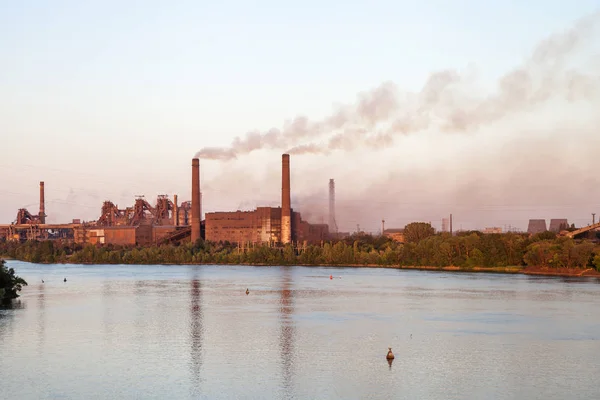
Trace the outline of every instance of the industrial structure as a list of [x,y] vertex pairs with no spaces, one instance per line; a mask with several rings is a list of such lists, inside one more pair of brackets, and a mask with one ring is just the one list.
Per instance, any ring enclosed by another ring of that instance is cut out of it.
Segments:
[[561,233],[569,228],[568,220],[564,218],[560,219],[551,219],[550,222],[549,228],[547,228],[546,221],[545,219],[531,219],[529,220],[527,233],[532,234],[543,233],[541,232],[550,231],[556,233]]
[[441,231],[444,232],[449,232],[449,218],[442,218],[442,227]]
[[393,240],[398,242],[403,243],[405,242],[404,231],[404,229],[400,228],[398,229],[387,229],[383,230],[383,236],[387,237]]
[[338,230],[335,214],[335,184],[334,179],[330,179],[329,182],[329,229],[332,234],[337,234]]
[[543,232],[547,231],[546,225],[546,221],[543,219],[530,219],[528,225],[527,233],[532,234],[540,233]]
[[503,233],[503,231],[501,227],[487,227],[483,229],[482,233],[485,234],[499,234]]
[[214,212],[205,214],[205,237],[207,241],[216,242],[228,241],[245,245],[266,243],[274,245],[291,243],[295,245],[306,243],[316,243],[329,239],[329,226],[325,224],[311,224],[303,220],[300,213],[294,211],[291,206],[290,158],[288,154],[282,154],[282,188],[281,207],[259,207],[252,211]]
[[40,239],[38,240],[59,239],[73,239],[73,229],[76,224],[46,224],[45,199],[45,186],[43,181],[39,183],[39,210],[37,214],[32,214],[25,208],[18,209],[14,222],[10,224],[0,225],[0,238],[22,241]]
[[[44,182],[39,182],[39,211],[33,214],[25,207],[18,209],[15,219],[11,224],[0,225],[0,240],[13,240],[17,241],[61,239],[78,243],[128,245],[144,245],[201,240],[236,243],[243,248],[260,244],[267,244],[271,246],[291,245],[298,247],[334,239],[340,239],[350,235],[338,231],[335,208],[335,179],[329,179],[329,224],[312,224],[302,219],[301,214],[291,208],[291,175],[289,154],[283,154],[281,164],[281,202],[279,207],[258,207],[252,211],[210,212],[202,220],[202,197],[200,177],[200,162],[198,158],[192,158],[191,201],[178,202],[178,196],[159,195],[153,204],[141,196],[136,196],[133,206],[122,208],[108,200],[103,202],[99,216],[95,221],[81,222],[78,218],[67,224],[48,224],[47,220]],[[549,231],[571,237],[594,231],[600,230],[600,223],[596,223],[594,212],[591,225],[579,229],[569,228],[567,219],[550,219],[549,230],[544,219],[530,219],[527,232],[533,234]],[[381,233],[399,242],[404,242],[403,229],[387,229],[382,218]],[[453,214],[442,220],[442,232],[453,232]],[[502,233],[502,229],[498,227],[484,228],[484,233]]]
[[44,182],[40,182],[40,205],[38,214],[33,214],[24,208],[18,210],[15,222],[9,225],[0,225],[0,239],[24,241],[31,240],[63,239],[81,243],[127,245],[145,245],[205,239],[209,241],[239,243],[244,245],[268,243],[270,245],[292,244],[298,246],[330,239],[328,224],[311,224],[301,219],[300,213],[294,211],[291,206],[290,158],[288,154],[282,154],[282,187],[281,207],[259,207],[253,211],[218,212],[206,213],[206,220],[202,221],[202,194],[200,188],[200,164],[198,158],[192,158],[192,169],[191,200],[178,204],[177,194],[171,199],[166,195],[159,195],[154,206],[142,196],[137,196],[133,206],[122,208],[108,200],[103,202],[98,220],[87,222],[76,220],[69,224],[46,224],[44,191]]
[[566,219],[551,219],[550,221],[549,230],[552,232],[558,233],[569,228],[568,220]]

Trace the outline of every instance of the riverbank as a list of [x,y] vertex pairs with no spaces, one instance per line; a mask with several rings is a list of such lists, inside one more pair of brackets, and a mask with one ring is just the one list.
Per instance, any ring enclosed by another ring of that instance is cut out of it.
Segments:
[[[345,240],[305,246],[301,248],[261,245],[240,248],[237,243],[199,241],[195,243],[167,244],[151,246],[127,246],[82,244],[47,241],[8,242],[0,243],[0,253],[15,259],[37,263],[100,264],[142,264],[158,265],[163,264],[186,265],[292,265],[394,268],[455,272],[476,272],[563,276],[600,276],[595,270],[600,270],[600,246],[590,241],[558,237],[550,232],[529,236],[510,233],[488,235],[473,233],[452,237],[445,234],[438,234],[402,244],[385,237],[376,237],[368,235],[356,235]],[[545,269],[530,266],[546,266]]]
[[554,276],[573,277],[593,277],[600,278],[600,272],[592,268],[582,269],[578,268],[574,269],[562,268],[552,268],[530,267],[525,267],[522,272],[523,274],[530,275]]
[[[577,268],[549,268],[525,266],[488,267],[434,266],[417,266],[395,265],[365,264],[307,264],[297,263],[292,266],[311,267],[344,268],[378,268],[443,272],[472,273],[515,274],[564,277],[591,277],[600,278],[600,272],[592,268],[583,269]],[[208,265],[231,266],[239,265],[244,266],[257,266],[261,267],[278,266],[282,265],[278,263],[269,264],[267,263],[201,263],[187,262],[185,263],[156,263],[156,265],[162,265],[166,266],[177,265]],[[60,263],[40,262],[39,264],[69,264],[92,265],[116,265],[90,262],[64,262]],[[8,257],[0,256],[0,259],[11,260],[15,260]],[[129,263],[139,265],[149,265],[146,263]],[[117,263],[127,265],[128,263]]]
[[600,278],[600,272],[592,268],[582,269],[576,268],[572,269],[564,268],[551,269],[553,268],[515,266],[503,267],[471,267],[471,268],[456,266],[447,266],[443,267],[429,266],[410,266],[388,265],[374,265],[320,265],[318,266],[331,267],[385,268],[409,270],[452,272],[471,272],[484,273],[507,274],[535,275],[546,276],[579,277],[593,277]]

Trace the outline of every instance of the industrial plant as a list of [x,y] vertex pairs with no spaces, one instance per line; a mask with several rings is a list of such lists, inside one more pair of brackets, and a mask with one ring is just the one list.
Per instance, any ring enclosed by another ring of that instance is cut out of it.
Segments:
[[[26,208],[19,209],[13,223],[0,226],[0,240],[18,241],[35,240],[64,240],[82,244],[107,244],[131,246],[136,245],[144,246],[168,243],[195,242],[200,239],[212,242],[229,242],[244,248],[257,245],[282,246],[290,244],[297,248],[311,244],[317,244],[346,237],[349,233],[339,232],[335,211],[335,183],[333,179],[329,179],[329,224],[313,224],[303,220],[300,213],[291,208],[290,155],[282,154],[281,206],[277,207],[259,207],[250,211],[236,211],[208,212],[202,221],[202,195],[200,181],[200,163],[198,158],[192,158],[191,201],[178,202],[178,196],[159,195],[153,205],[142,196],[137,196],[133,206],[122,208],[108,200],[103,202],[99,217],[94,221],[82,221],[74,218],[71,223],[55,224],[46,224],[45,190],[44,181],[39,184],[39,210],[37,214],[29,212]],[[548,230],[544,219],[529,219],[528,234],[550,231],[569,237],[600,229],[600,223],[596,223],[594,219],[591,225],[577,229],[569,225],[567,219],[552,219]],[[383,219],[381,234],[399,242],[404,242],[403,229],[385,229]],[[452,213],[449,218],[442,218],[442,232],[453,234],[452,223]],[[502,233],[501,227],[485,228],[484,233]]]
[[[146,245],[188,241],[196,242],[199,238],[214,242],[230,242],[245,246],[258,244],[281,245],[292,244],[296,246],[322,242],[331,238],[328,224],[312,224],[302,219],[301,214],[291,209],[290,155],[282,154],[282,191],[280,207],[259,207],[252,211],[212,212],[205,214],[205,220],[201,220],[202,212],[202,197],[200,182],[200,164],[198,158],[192,159],[192,171],[191,200],[178,204],[178,196],[174,195],[172,199],[165,195],[158,196],[154,205],[145,200],[143,196],[138,196],[132,207],[120,208],[111,201],[104,201],[99,218],[95,221],[85,222],[76,219],[66,224],[46,224],[46,217],[44,191],[44,182],[40,182],[40,202],[38,214],[33,214],[24,208],[18,210],[16,220],[10,225],[0,225],[0,238],[19,241],[61,239],[83,244]],[[330,199],[330,216],[334,214],[334,201]]]

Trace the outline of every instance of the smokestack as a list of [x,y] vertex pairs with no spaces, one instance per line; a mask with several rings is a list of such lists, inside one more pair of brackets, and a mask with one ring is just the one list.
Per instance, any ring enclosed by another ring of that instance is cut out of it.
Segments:
[[452,223],[453,225],[453,217],[451,213],[450,215],[449,226],[451,237],[453,233]]
[[291,216],[291,201],[290,178],[290,158],[289,154],[282,154],[282,206],[281,229],[281,242],[286,245],[292,241]]
[[194,243],[201,238],[201,231],[200,212],[201,208],[200,201],[200,183],[199,158],[192,158],[192,201],[191,234],[191,239],[192,243]]
[[179,226],[179,215],[178,202],[178,198],[177,194],[175,194],[173,204],[174,204],[173,211],[173,225],[175,226]]
[[335,184],[334,179],[330,179],[329,182],[329,229],[331,233],[337,233],[338,231],[337,225],[335,217]]
[[40,183],[40,190],[39,211],[39,219],[41,224],[45,224],[45,216],[46,218],[45,209],[45,198],[44,187],[44,183],[42,180]]

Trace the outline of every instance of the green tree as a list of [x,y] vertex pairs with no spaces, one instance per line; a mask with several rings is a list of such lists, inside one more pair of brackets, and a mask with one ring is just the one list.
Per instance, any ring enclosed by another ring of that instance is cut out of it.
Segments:
[[598,255],[596,255],[593,260],[593,263],[597,271],[600,271],[600,254]]
[[21,291],[22,287],[27,285],[27,282],[23,279],[16,275],[13,268],[6,268],[4,259],[0,259],[0,299],[2,303],[6,303],[15,298],[19,297],[18,291]]
[[406,242],[413,243],[417,243],[435,234],[435,229],[428,223],[418,222],[414,222],[405,226],[404,231],[404,238]]

